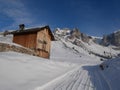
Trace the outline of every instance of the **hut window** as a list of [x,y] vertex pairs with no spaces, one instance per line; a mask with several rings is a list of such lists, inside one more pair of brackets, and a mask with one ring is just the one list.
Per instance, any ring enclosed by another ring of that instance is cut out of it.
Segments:
[[38,41],[41,45],[42,43],[42,45],[41,49],[45,51],[46,49],[47,41],[43,40],[43,41],[39,39],[38,40]]
[[44,39],[43,41],[38,39],[38,42],[42,44],[47,44],[47,43]]
[[43,44],[47,44],[48,43],[44,40],[43,39]]

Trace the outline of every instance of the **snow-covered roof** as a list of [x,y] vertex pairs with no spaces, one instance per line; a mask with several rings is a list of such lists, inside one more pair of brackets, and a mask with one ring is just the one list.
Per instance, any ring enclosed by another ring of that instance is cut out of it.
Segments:
[[36,33],[44,29],[45,28],[47,28],[49,31],[50,36],[51,34],[52,40],[55,40],[53,35],[51,31],[49,26],[45,26],[43,27],[39,27],[33,28],[29,28],[22,30],[18,30],[10,32],[8,33],[16,35],[19,34],[25,34],[32,33]]

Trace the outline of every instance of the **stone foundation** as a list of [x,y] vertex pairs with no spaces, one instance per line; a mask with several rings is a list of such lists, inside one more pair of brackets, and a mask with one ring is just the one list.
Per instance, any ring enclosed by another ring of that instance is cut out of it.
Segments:
[[5,43],[0,43],[0,52],[14,51],[15,52],[23,53],[31,55],[36,55],[36,53],[34,51],[27,48],[20,46],[22,47],[14,45]]

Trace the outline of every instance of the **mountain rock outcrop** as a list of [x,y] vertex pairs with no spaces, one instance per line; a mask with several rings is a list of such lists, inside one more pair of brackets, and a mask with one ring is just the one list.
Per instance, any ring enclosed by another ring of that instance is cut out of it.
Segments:
[[120,30],[118,31],[117,31],[113,33],[108,35],[104,35],[102,40],[102,44],[108,46],[106,45],[110,45],[111,43],[111,45],[120,46]]
[[71,30],[67,28],[63,29],[57,28],[58,29],[54,30],[54,35],[61,36],[59,37],[65,38],[70,41],[76,45],[81,46],[81,41],[86,42],[84,43],[89,43],[90,39],[91,40],[97,44],[99,44],[105,46],[113,45],[119,47],[120,45],[120,30],[110,34],[106,35],[103,36],[103,38],[99,38],[101,37],[97,38],[90,36],[87,35],[87,34],[80,32],[81,31],[77,28],[76,28],[72,30]]
[[58,28],[54,30],[54,34],[62,37],[67,36],[67,38],[72,39],[70,40],[74,40],[72,41],[78,44],[79,43],[81,43],[75,39],[83,40],[81,41],[88,43],[89,41],[89,39],[93,38],[83,33],[82,34],[78,28],[72,29],[74,30],[66,29],[60,29]]

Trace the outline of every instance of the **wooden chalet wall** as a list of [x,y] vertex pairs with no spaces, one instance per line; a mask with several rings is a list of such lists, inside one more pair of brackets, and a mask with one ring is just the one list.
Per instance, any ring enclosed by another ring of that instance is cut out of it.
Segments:
[[36,40],[37,34],[35,33],[29,33],[25,34],[15,34],[13,40],[13,42],[19,44],[23,46],[31,49],[35,49],[36,47]]
[[40,31],[37,33],[37,47],[36,45],[37,53],[38,55],[45,58],[49,58],[50,54],[51,38],[51,37],[49,33],[49,30],[47,28],[43,28],[45,29]]

